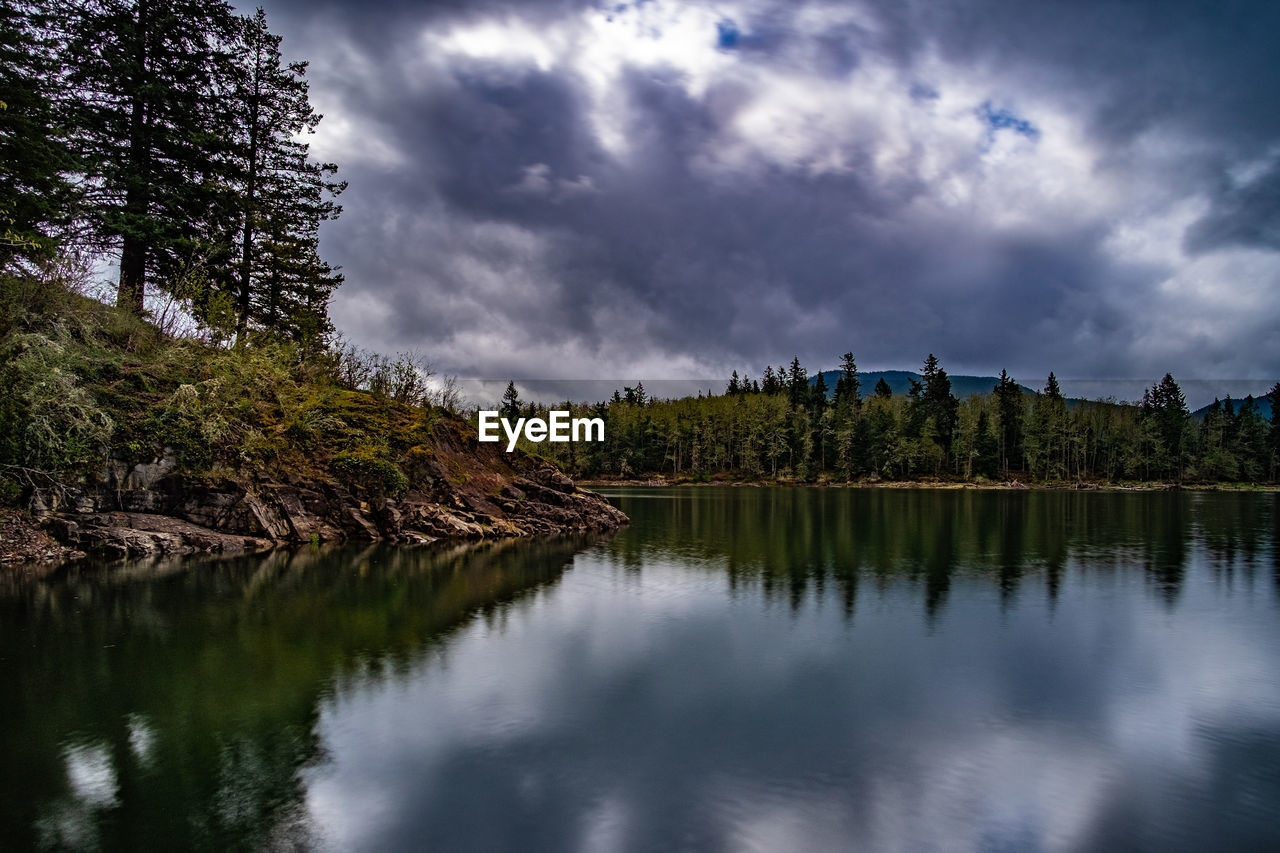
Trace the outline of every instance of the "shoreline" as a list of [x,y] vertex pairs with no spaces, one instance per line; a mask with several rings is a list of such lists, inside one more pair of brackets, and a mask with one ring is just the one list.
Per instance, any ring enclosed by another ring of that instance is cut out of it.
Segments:
[[1280,493],[1280,483],[1185,483],[1146,481],[1128,483],[1076,481],[1037,482],[1007,481],[976,482],[932,480],[888,481],[859,481],[849,482],[827,481],[810,482],[795,480],[745,480],[699,481],[688,479],[665,480],[656,479],[578,480],[574,481],[583,488],[636,487],[656,488],[721,486],[740,488],[775,488],[779,487],[853,489],[927,489],[945,491],[971,490],[976,491],[1064,491],[1143,492],[1178,491],[1251,493]]
[[[414,545],[435,542],[517,539],[619,529],[628,523],[627,516],[598,494],[579,487],[553,467],[528,459],[502,470],[478,455],[454,459],[457,478],[422,475],[422,485],[394,498],[355,492],[334,481],[293,477],[277,481],[264,478],[196,477],[174,474],[136,488],[113,491],[108,483],[81,484],[33,494],[28,507],[0,506],[0,567],[10,571],[95,557],[109,560],[167,555],[262,553],[283,547],[364,541]],[[432,456],[443,456],[443,442]]]

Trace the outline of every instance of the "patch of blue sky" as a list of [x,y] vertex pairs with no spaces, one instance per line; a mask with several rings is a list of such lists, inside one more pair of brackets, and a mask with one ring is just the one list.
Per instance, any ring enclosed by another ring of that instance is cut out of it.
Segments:
[[975,111],[976,115],[986,126],[986,132],[984,137],[983,148],[989,148],[994,142],[996,133],[1003,130],[1009,130],[1030,140],[1035,141],[1040,138],[1041,132],[1033,123],[1004,108],[996,108],[989,99],[983,102]]
[[717,41],[720,48],[725,49],[731,49],[736,46],[740,37],[740,31],[734,21],[730,19],[726,19],[716,23],[717,31]]

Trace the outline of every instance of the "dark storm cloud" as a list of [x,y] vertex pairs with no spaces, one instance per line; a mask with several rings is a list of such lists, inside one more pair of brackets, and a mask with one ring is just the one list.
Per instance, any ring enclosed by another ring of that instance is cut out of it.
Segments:
[[1213,211],[1189,228],[1185,236],[1185,245],[1190,252],[1200,253],[1225,246],[1236,245],[1280,251],[1280,168],[1272,166],[1267,172],[1242,185],[1227,180],[1216,195]]
[[1274,35],[1280,25],[1280,7],[1266,2],[1162,2],[1028,3],[1015,0],[968,0],[925,5],[920,21],[899,23],[914,32],[913,48],[935,42],[946,57],[959,63],[990,61],[1009,71],[1030,76],[1038,85],[1060,89],[1066,97],[1093,99],[1092,126],[1115,142],[1123,141],[1158,123],[1169,122],[1193,136],[1213,136],[1225,151],[1274,144],[1280,131],[1280,114],[1266,106],[1280,81],[1280,64],[1276,59]]
[[[351,182],[344,218],[326,229],[323,248],[348,274],[334,311],[340,325],[366,346],[423,349],[445,369],[476,376],[687,376],[763,366],[797,355],[816,368],[852,348],[866,367],[912,367],[930,350],[954,368],[1086,376],[1150,375],[1170,369],[1188,376],[1269,375],[1280,371],[1280,346],[1274,342],[1280,185],[1280,113],[1270,107],[1280,71],[1271,43],[1280,8],[1266,5],[968,3],[831,7],[755,2],[707,15],[692,43],[697,58],[621,59],[611,77],[583,58],[587,21],[655,16],[634,39],[650,46],[681,37],[692,10],[653,0],[640,8],[561,2],[269,4],[268,11],[292,51],[312,59],[313,95],[341,130],[323,138]],[[449,34],[488,23],[505,34],[478,49],[448,43]],[[1230,251],[1259,250],[1241,283]],[[1078,163],[1063,189],[1047,189],[1058,165]],[[770,109],[786,119],[746,133]]]

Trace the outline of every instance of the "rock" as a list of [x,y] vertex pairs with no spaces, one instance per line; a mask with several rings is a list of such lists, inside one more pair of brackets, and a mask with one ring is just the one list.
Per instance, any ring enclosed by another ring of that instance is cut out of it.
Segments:
[[276,543],[269,539],[231,535],[208,529],[174,517],[141,513],[114,512],[79,516],[76,520],[59,516],[51,519],[46,528],[63,542],[80,546],[89,552],[111,557],[130,557],[162,554],[229,553],[270,548]]
[[150,463],[128,467],[115,462],[97,480],[32,495],[31,506],[50,542],[56,540],[67,553],[85,551],[116,557],[205,552],[226,553],[310,542],[377,541],[416,543],[444,539],[475,540],[615,529],[627,523],[626,516],[598,495],[577,487],[567,476],[542,460],[441,443],[436,451],[418,460],[417,487],[397,500],[355,492],[336,482],[288,472],[276,480],[259,471],[240,480],[222,476],[196,477],[176,472],[172,450]]
[[164,447],[161,456],[150,463],[137,463],[124,478],[123,484],[125,489],[146,489],[159,480],[173,472],[177,466],[177,457],[173,449],[169,447]]
[[8,567],[21,563],[23,570],[47,571],[59,562],[83,558],[86,554],[80,549],[60,544],[60,538],[41,528],[36,518],[22,511],[0,509],[0,562]]
[[569,477],[554,467],[544,464],[532,468],[527,475],[529,479],[547,488],[566,494],[573,494],[576,489],[575,485]]

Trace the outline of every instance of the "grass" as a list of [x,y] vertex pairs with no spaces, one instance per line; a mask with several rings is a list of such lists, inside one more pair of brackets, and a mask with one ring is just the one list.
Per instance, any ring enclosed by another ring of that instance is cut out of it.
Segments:
[[155,460],[168,450],[176,456],[178,470],[192,475],[265,473],[335,478],[368,496],[400,494],[431,457],[438,429],[462,429],[462,421],[437,408],[406,405],[383,395],[341,386],[336,354],[262,338],[232,349],[191,338],[168,337],[148,322],[68,290],[56,281],[0,275],[0,388],[0,463],[10,482],[0,493],[11,502],[21,479],[14,471],[39,472],[65,479],[96,475],[110,459],[131,465]]

